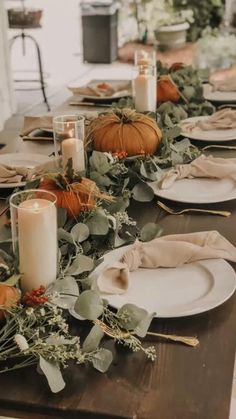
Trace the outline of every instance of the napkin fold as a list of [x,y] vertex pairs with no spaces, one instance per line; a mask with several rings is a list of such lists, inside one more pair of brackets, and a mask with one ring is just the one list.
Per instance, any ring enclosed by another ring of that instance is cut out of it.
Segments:
[[176,180],[187,178],[215,178],[219,179],[228,178],[232,179],[236,182],[236,158],[227,159],[210,156],[201,155],[189,164],[178,165],[174,168],[165,173],[158,184],[161,189],[167,189],[171,187]]
[[39,130],[43,128],[46,129],[52,129],[53,127],[53,118],[54,117],[45,115],[46,116],[25,116],[24,118],[24,122],[23,127],[20,134],[22,136],[27,136],[31,133],[36,130]]
[[[53,116],[47,115],[42,116],[24,116],[24,123],[20,135],[24,141],[42,141],[53,140],[53,133],[48,133],[43,129],[53,129]],[[85,117],[85,126],[90,124],[92,120],[98,117],[98,111],[89,111],[87,112],[77,112],[81,115]]]
[[227,78],[224,80],[216,80],[211,82],[212,88],[213,91],[230,92],[236,91],[236,77],[229,77],[231,78]]
[[194,131],[199,131],[224,130],[236,128],[236,110],[228,108],[223,109],[218,111],[209,117],[203,120],[197,120],[194,122],[180,122],[180,126],[183,131],[187,133],[190,133]]
[[236,248],[226,239],[216,231],[206,231],[194,233],[170,235],[155,239],[147,243],[135,242],[133,246],[122,256],[121,260],[105,268],[100,274],[97,279],[97,286],[101,292],[111,294],[122,294],[129,288],[129,273],[140,268],[148,268],[153,269],[162,267],[165,268],[174,268],[189,263],[207,259],[217,258],[221,258],[236,262]]
[[59,164],[58,160],[54,159],[54,160],[48,162],[44,164],[38,165],[33,168],[29,168],[18,166],[0,165],[0,183],[18,183],[32,180],[38,176],[42,175],[45,173],[52,172],[58,169],[58,164]]

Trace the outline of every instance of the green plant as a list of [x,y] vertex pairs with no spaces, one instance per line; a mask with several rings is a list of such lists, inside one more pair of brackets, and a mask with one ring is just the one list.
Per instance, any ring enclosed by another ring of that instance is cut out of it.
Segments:
[[218,27],[222,20],[224,13],[224,6],[225,0],[173,0],[175,8],[181,10],[184,8],[191,8],[193,12],[194,17],[194,21],[191,25],[190,29],[188,33],[189,40],[196,41],[200,37],[203,30],[208,26],[212,28]]

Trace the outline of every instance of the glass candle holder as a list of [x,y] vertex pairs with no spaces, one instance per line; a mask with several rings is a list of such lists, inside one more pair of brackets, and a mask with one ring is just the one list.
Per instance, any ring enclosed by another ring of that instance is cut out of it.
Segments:
[[62,160],[63,168],[66,168],[69,160],[72,159],[72,165],[73,169],[77,172],[85,171],[86,164],[84,143],[85,129],[85,118],[80,115],[63,115],[61,116],[54,117],[53,121],[54,143],[55,150],[55,154],[58,158],[58,155],[62,156]]
[[152,66],[156,68],[156,52],[155,50],[145,51],[146,50],[138,49],[140,50],[136,50],[134,54],[134,60],[135,66]]
[[57,273],[57,257],[58,253],[57,234],[57,219],[56,196],[49,191],[37,189],[20,191],[12,195],[10,199],[11,224],[12,232],[13,250],[16,260],[16,270],[22,274],[21,281],[21,286],[24,292],[43,286],[47,287],[56,279]]
[[135,107],[136,111],[141,112],[156,112],[157,100],[157,83],[156,70],[156,66],[149,65],[145,65],[141,64],[143,65],[137,66],[134,70],[134,74],[132,80],[132,88]]

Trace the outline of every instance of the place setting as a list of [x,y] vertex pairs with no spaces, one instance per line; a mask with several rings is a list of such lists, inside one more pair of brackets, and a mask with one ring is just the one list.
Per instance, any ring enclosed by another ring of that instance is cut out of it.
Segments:
[[236,103],[236,87],[235,78],[233,77],[229,77],[223,80],[217,79],[212,78],[209,85],[208,83],[204,84],[204,95],[205,99],[215,103],[232,103],[232,104]]
[[131,84],[130,80],[108,80],[103,79],[99,80],[93,80],[86,84],[82,86],[78,86],[73,84],[68,86],[68,89],[73,93],[73,97],[70,101],[70,105],[91,106],[99,106],[110,107],[112,103],[119,100],[119,99],[128,97],[133,95],[132,94]]

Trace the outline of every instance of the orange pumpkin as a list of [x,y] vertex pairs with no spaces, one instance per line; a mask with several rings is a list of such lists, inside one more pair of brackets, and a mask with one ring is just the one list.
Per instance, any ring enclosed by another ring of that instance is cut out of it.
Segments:
[[96,194],[98,194],[99,190],[94,182],[86,178],[82,178],[81,182],[77,182],[68,184],[68,190],[63,190],[57,186],[54,180],[49,179],[45,177],[40,183],[40,188],[53,192],[57,198],[57,202],[56,204],[58,208],[65,208],[67,211],[69,217],[74,217],[78,216],[81,212],[95,207],[96,202],[95,199]]
[[[1,283],[0,286],[0,306],[5,308],[8,309],[15,305],[18,302],[20,298],[20,293],[15,287],[9,286],[3,283]],[[4,309],[2,308],[0,308],[0,321],[4,319]]]
[[177,87],[170,77],[171,76],[162,75],[164,76],[160,76],[159,80],[157,82],[157,102],[160,103],[170,101],[175,103],[179,101],[180,97],[180,93]]
[[117,109],[102,115],[92,121],[89,127],[87,137],[87,144],[93,141],[93,148],[98,151],[116,153],[123,153],[129,156],[137,155],[141,154],[150,155],[154,154],[160,146],[162,135],[161,131],[155,121],[151,118],[144,114],[138,113],[133,109],[125,108],[123,109]]
[[185,68],[185,64],[181,62],[175,62],[177,63],[173,63],[170,67],[170,70],[173,71],[177,71],[183,68],[184,66]]

